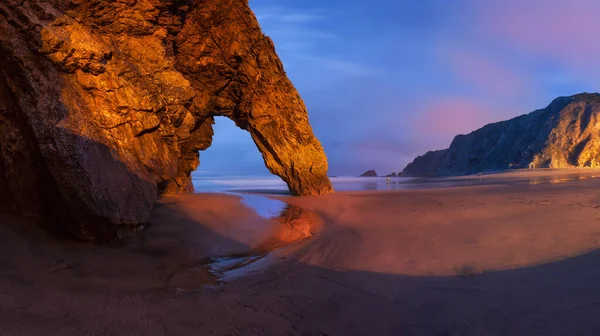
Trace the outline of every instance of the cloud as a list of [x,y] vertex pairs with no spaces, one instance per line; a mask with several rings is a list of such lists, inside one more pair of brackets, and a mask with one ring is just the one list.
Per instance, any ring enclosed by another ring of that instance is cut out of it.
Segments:
[[296,24],[308,23],[325,20],[328,18],[324,15],[316,13],[318,12],[302,11],[292,11],[284,7],[276,6],[272,6],[270,7],[258,7],[254,9],[258,20],[263,24],[269,24],[273,22],[277,23]]
[[381,75],[383,71],[378,71],[375,67],[347,56],[334,55],[326,52],[324,47],[335,41],[341,45],[352,44],[352,41],[342,38],[343,32],[338,33],[327,28],[328,24],[336,19],[324,12],[317,9],[298,9],[281,6],[273,6],[269,7],[256,7],[254,10],[264,32],[274,40],[278,52],[287,69],[304,69],[308,68],[326,70],[334,75],[339,75],[343,78]]
[[305,55],[303,56],[299,56],[299,60],[312,63],[318,65],[322,69],[337,72],[351,76],[373,76],[377,77],[385,75],[382,71],[378,69],[362,63],[332,58]]
[[335,174],[352,176],[357,175],[369,169],[374,169],[381,174],[386,174],[400,171],[417,156],[430,149],[428,144],[415,140],[411,140],[403,139],[396,134],[395,135],[385,134],[384,135],[367,137],[363,136],[352,139],[339,144],[335,149],[327,152],[330,165],[330,171]]
[[320,26],[318,22],[328,20],[327,16],[320,14],[315,11],[311,11],[288,8],[279,6],[275,7],[257,7],[253,9],[263,30],[268,35],[275,40],[278,50],[281,45],[295,45],[297,50],[302,49],[306,51],[313,49],[325,40],[338,38],[338,35]]
[[419,135],[428,139],[428,142],[437,149],[447,148],[455,136],[459,134],[467,134],[493,121],[493,115],[485,103],[465,97],[442,97],[434,100],[422,106],[420,110],[413,116],[412,125],[415,132],[415,136]]
[[279,23],[290,24],[300,24],[311,23],[316,21],[320,21],[326,19],[326,17],[322,15],[318,15],[306,13],[289,13],[280,15],[275,13],[271,13],[258,16],[258,19],[263,22],[271,20],[275,21]]
[[493,57],[471,47],[464,47],[460,48],[455,45],[443,45],[438,47],[437,51],[438,57],[443,65],[458,79],[465,85],[471,88],[477,93],[488,96],[504,97],[511,99],[532,95],[534,85],[531,79],[531,74],[524,70],[519,68],[512,64],[512,66],[505,64]]
[[531,0],[525,1],[519,0],[493,1],[477,1],[478,12],[476,25],[493,38],[502,41],[510,47],[517,48],[524,53],[532,53],[545,58],[550,57],[568,67],[580,70],[589,70],[593,67],[597,67],[597,56],[600,51],[600,44],[596,42],[600,33],[600,26],[597,21],[600,16],[600,1],[594,0]]

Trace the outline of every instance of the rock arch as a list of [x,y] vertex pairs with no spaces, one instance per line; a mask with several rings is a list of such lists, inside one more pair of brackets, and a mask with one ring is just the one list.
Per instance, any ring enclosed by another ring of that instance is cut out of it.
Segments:
[[[10,190],[13,207],[22,212],[32,212],[55,219],[58,226],[83,239],[109,239],[126,227],[135,230],[148,220],[149,212],[161,193],[179,193],[192,190],[190,174],[200,164],[198,151],[210,147],[213,133],[212,126],[214,116],[225,116],[250,133],[271,172],[281,177],[294,195],[316,195],[332,192],[327,175],[327,161],[321,144],[313,135],[304,103],[287,77],[271,40],[264,36],[246,0],[206,0],[202,1],[156,0],[36,0],[26,1],[8,0],[0,4],[0,60],[4,66],[0,71],[5,78],[0,85],[0,125],[18,125],[19,137],[0,134],[0,189]],[[28,178],[24,179],[17,168],[27,162]],[[54,206],[44,207],[50,200]]]

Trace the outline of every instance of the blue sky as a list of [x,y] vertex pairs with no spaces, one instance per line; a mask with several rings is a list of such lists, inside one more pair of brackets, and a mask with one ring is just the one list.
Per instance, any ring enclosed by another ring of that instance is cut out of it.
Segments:
[[[555,97],[585,92],[597,92],[600,84],[600,26],[596,23],[600,14],[600,0],[457,0],[453,1],[441,0],[345,0],[251,0],[250,5],[255,12],[264,32],[272,38],[289,76],[306,102],[314,132],[322,142],[329,160],[330,175],[357,175],[368,169],[375,169],[381,174],[399,171],[416,156],[428,150],[446,148],[456,134],[467,133],[490,122],[508,119],[544,107]],[[200,171],[227,174],[267,174],[261,156],[247,133],[236,128],[232,122],[219,117],[216,122],[213,147],[201,154]]]

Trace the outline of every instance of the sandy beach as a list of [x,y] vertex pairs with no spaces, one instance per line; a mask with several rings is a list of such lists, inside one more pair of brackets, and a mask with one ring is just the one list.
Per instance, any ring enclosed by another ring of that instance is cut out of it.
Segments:
[[154,209],[151,222],[140,238],[130,242],[106,246],[83,244],[47,235],[27,219],[6,213],[0,214],[0,335],[460,335],[596,335],[600,333],[600,294],[596,286],[600,279],[600,191],[599,169],[529,171],[473,177],[471,185],[405,190],[344,192],[320,197],[268,196],[285,206],[271,217],[259,214],[238,196],[222,194],[199,194],[166,198]]

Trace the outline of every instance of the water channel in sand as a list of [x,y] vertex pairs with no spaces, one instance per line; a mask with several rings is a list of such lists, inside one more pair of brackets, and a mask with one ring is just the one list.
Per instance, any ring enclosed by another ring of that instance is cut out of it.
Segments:
[[277,257],[273,255],[280,249],[300,242],[313,236],[313,230],[318,226],[320,221],[316,214],[293,205],[261,195],[244,193],[227,193],[241,199],[241,204],[250,209],[260,218],[249,216],[234,224],[238,229],[248,225],[260,232],[259,238],[248,252],[242,253],[231,253],[211,257],[204,263],[174,274],[169,281],[168,287],[177,291],[193,291],[205,286],[213,285],[246,275],[251,272],[259,271],[273,262]]

